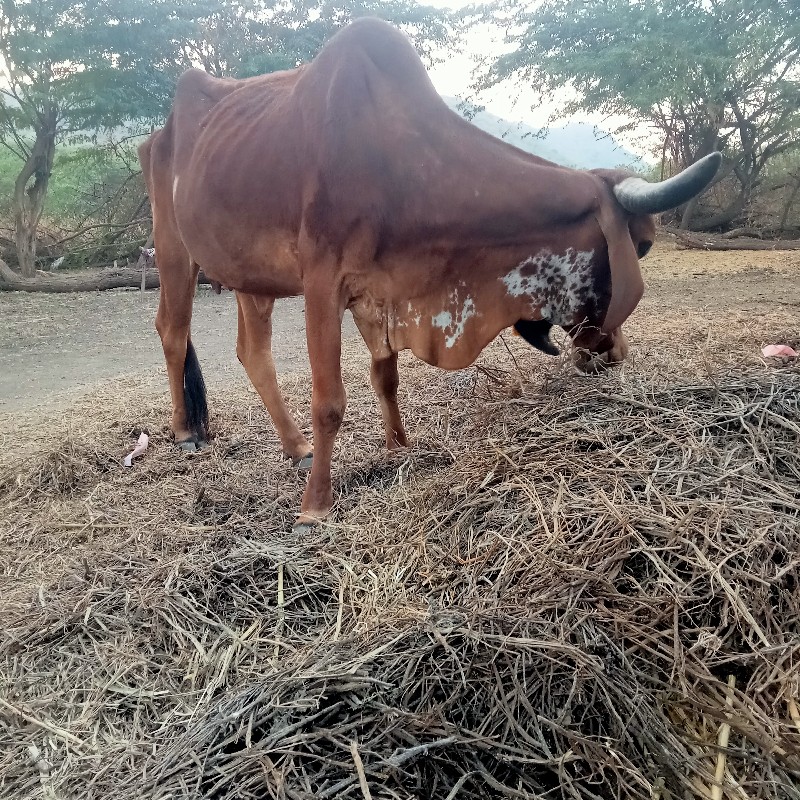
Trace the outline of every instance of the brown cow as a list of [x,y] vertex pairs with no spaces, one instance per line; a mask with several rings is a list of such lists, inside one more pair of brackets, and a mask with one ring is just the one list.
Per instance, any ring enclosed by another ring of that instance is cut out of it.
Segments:
[[305,295],[307,342],[312,372],[313,463],[298,522],[323,519],[332,507],[331,452],[347,403],[340,370],[341,321],[349,308],[372,355],[371,379],[380,403],[389,449],[407,445],[397,402],[397,352],[408,348],[426,362],[449,370],[467,367],[499,332],[512,325],[536,347],[551,350],[547,334],[552,324],[567,328],[575,344],[615,360],[624,356],[627,346],[619,328],[636,306],[644,289],[638,262],[656,236],[651,214],[681,205],[706,187],[718,168],[719,154],[713,154],[669,181],[653,185],[622,171],[567,169],[530,155],[477,129],[446,108],[408,39],[385,22],[362,18],[331,38],[313,62],[295,70],[241,81],[216,79],[193,69],[180,78],[168,123],[141,147],[140,156],[152,204],[162,294],[156,324],[162,339],[173,402],[172,426],[178,443],[205,438],[207,415],[202,377],[190,338],[192,300],[199,267],[210,278],[236,291],[239,308],[238,356],[272,416],[286,454],[298,462],[311,458],[311,448],[286,409],[277,385],[270,340],[270,316],[275,297]]

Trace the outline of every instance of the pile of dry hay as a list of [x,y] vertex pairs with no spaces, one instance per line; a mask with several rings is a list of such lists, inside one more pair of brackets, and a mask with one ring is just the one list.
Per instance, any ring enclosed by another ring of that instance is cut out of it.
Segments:
[[[384,455],[377,411],[360,364],[349,375],[350,406],[336,459],[339,499],[334,522],[303,538],[288,532],[304,483],[284,462],[255,396],[244,391],[213,397],[217,438],[213,451],[191,457],[169,450],[164,393],[128,406],[110,396],[92,398],[94,417],[77,412],[62,432],[4,461],[0,478],[5,513],[0,546],[3,576],[0,719],[0,796],[18,798],[436,798],[800,798],[800,370],[757,364],[679,383],[647,379],[647,369],[589,380],[558,374],[543,378],[535,355],[508,373],[489,363],[455,376],[408,364],[404,408],[416,445],[407,453]],[[141,424],[153,433],[153,447],[131,471],[118,463]],[[307,418],[306,386],[299,381],[286,387]]]

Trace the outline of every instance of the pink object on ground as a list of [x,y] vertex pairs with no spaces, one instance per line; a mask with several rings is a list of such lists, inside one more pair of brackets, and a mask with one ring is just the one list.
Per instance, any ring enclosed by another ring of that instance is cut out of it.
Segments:
[[797,357],[799,354],[792,348],[786,345],[769,345],[762,348],[762,355],[765,357],[785,356],[792,357]]
[[132,460],[143,453],[147,448],[149,444],[149,436],[144,432],[139,435],[136,447],[130,454],[126,456],[123,462],[126,467],[132,467]]

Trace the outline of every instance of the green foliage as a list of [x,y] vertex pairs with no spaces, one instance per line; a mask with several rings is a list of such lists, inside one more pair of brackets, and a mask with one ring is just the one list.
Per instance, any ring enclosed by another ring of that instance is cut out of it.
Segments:
[[[50,189],[45,204],[45,217],[49,222],[65,229],[76,226],[84,220],[109,221],[110,209],[103,207],[127,182],[131,183],[131,191],[139,192],[139,199],[143,190],[141,177],[136,175],[132,181],[128,162],[122,158],[112,149],[106,146],[73,145],[66,146],[59,151],[54,160]],[[19,168],[18,160],[10,151],[0,149],[0,220],[10,215],[14,180]]]
[[[511,52],[496,60],[484,82],[490,84],[521,76],[541,93],[542,99],[560,101],[563,116],[579,109],[630,116],[662,130],[666,153],[677,167],[682,167],[713,149],[722,149],[726,156],[726,175],[739,185],[732,204],[717,217],[720,225],[742,212],[767,162],[784,152],[800,149],[800,4],[795,0],[548,0],[534,4],[521,0],[508,0],[492,8],[492,16],[500,10],[510,28]],[[564,102],[565,85],[575,92]]]
[[[63,227],[77,226],[85,220],[112,221],[121,209],[111,202],[132,177],[127,164],[113,149],[106,146],[73,146],[62,149],[55,158],[51,188],[45,206],[45,216],[56,221]],[[141,191],[141,182],[137,177],[134,186],[137,191]]]
[[139,125],[162,122],[167,112],[177,76],[189,66],[198,66],[217,76],[244,76],[293,67],[313,57],[327,38],[351,19],[369,14],[385,18],[408,31],[423,54],[432,59],[433,50],[451,40],[453,34],[445,12],[407,0],[357,0],[274,3],[263,0],[224,2],[217,0],[107,0],[102,5],[78,0],[0,0],[3,16],[0,25],[0,53],[6,64],[6,87],[0,83],[0,141],[22,157],[28,152],[28,140],[47,109],[56,108],[57,139],[79,131],[93,131],[135,120]]
[[15,142],[22,131],[35,128],[46,109],[56,108],[55,120],[60,136],[75,131],[112,126],[133,118],[154,117],[162,113],[169,88],[169,77],[158,69],[166,65],[153,60],[154,50],[141,44],[152,37],[152,29],[143,22],[152,5],[141,0],[111,0],[106,4],[86,4],[77,0],[2,0],[3,20],[0,24],[0,53],[5,61],[7,85],[0,101],[0,135]]
[[0,0],[0,53],[6,64],[6,87],[0,81],[0,142],[25,156],[27,140],[46,109],[56,107],[57,136],[112,127],[133,120],[142,125],[162,122],[169,108],[175,80],[184,69],[196,65],[217,76],[245,76],[294,67],[312,58],[328,37],[354,17],[376,15],[399,25],[413,38],[420,52],[431,60],[434,49],[451,41],[453,34],[446,12],[408,0],[342,0],[338,2],[307,1],[275,3],[264,0],[242,0],[224,3],[219,0],[107,0],[102,4],[68,0]]
[[310,60],[318,51],[324,42],[339,29],[354,19],[366,16],[379,17],[402,29],[411,38],[422,57],[430,63],[435,59],[434,51],[453,43],[454,35],[453,24],[447,12],[437,8],[419,4],[413,0],[342,0],[326,2],[312,1],[295,3],[288,17],[283,20],[288,23],[280,37],[284,51],[296,54],[299,63]]
[[[44,269],[56,257],[65,256],[61,269],[110,263],[115,259],[134,258],[138,255],[137,246],[143,243],[149,229],[147,204],[142,205],[144,198],[144,187],[141,175],[131,172],[131,152],[105,144],[100,145],[82,144],[63,146],[54,159],[51,182],[40,226],[37,266]],[[10,217],[13,186],[18,170],[18,162],[11,152],[0,149],[0,220]],[[0,256],[13,266],[17,265],[16,255],[1,240],[9,238],[10,231],[0,222]],[[125,227],[128,221],[144,218],[144,224]],[[70,232],[87,228],[87,233],[73,237]],[[98,229],[94,225],[108,225]]]
[[[132,148],[106,146],[110,133],[124,138],[162,124],[170,108],[176,78],[188,67],[199,67],[214,75],[242,77],[291,68],[312,58],[331,35],[356,16],[375,15],[393,22],[409,34],[424,57],[432,61],[434,51],[452,40],[454,31],[447,12],[406,0],[210,0],[104,0],[103,4],[78,0],[0,0],[0,105],[0,216],[14,218],[17,259],[9,259],[31,273],[36,257],[36,234],[42,214],[50,227],[95,226],[137,219],[144,197],[140,180],[132,180],[138,168]],[[123,237],[109,228],[96,236],[106,256],[117,252],[119,242],[135,239],[141,232],[135,228]],[[46,258],[54,257],[52,241],[44,239]],[[69,239],[71,248],[84,247],[86,238]]]
[[11,200],[13,192],[14,181],[19,170],[19,165],[18,160],[13,153],[6,149],[0,147],[0,220],[10,216],[11,208]]
[[418,4],[412,0],[343,0],[339,2],[300,1],[277,4],[256,0],[216,5],[213,0],[201,0],[194,8],[180,48],[187,66],[191,63],[216,76],[245,77],[293,68],[313,58],[328,38],[354,18],[370,15],[386,19],[404,30],[412,39],[423,57],[432,60],[435,49],[451,41],[453,33],[448,14],[439,9]]
[[164,41],[151,35],[151,27],[163,5],[142,0],[105,0],[101,3],[72,0],[0,0],[0,59],[5,69],[0,78],[0,144],[16,155],[20,162],[12,197],[16,257],[23,275],[34,276],[38,229],[46,201],[57,146],[74,133],[112,128],[128,121],[154,119],[163,116],[174,74],[168,52],[161,52],[151,43]]
[[768,91],[772,95],[785,91],[797,98],[798,67],[790,63],[800,54],[800,12],[794,0],[589,0],[549,0],[533,6],[514,0],[503,5],[519,35],[513,37],[514,50],[495,61],[490,80],[501,80],[517,74],[534,81],[544,94],[553,95],[569,84],[581,95],[566,105],[567,110],[623,111],[648,116],[656,104],[686,105],[701,98],[710,104],[727,104],[729,97],[745,98]]

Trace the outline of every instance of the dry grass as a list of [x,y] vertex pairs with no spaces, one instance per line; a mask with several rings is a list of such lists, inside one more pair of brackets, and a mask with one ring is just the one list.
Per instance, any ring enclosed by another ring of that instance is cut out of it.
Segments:
[[[545,360],[512,344],[516,366],[499,343],[475,369],[449,376],[406,360],[404,412],[416,445],[406,453],[383,454],[378,415],[360,358],[350,355],[348,415],[335,458],[338,499],[334,522],[303,538],[289,532],[304,482],[280,456],[257,396],[240,391],[212,397],[217,437],[212,451],[190,457],[169,449],[165,397],[136,384],[96,394],[66,420],[30,421],[17,430],[21,441],[0,465],[4,517],[0,537],[4,639],[0,648],[0,796],[11,798],[458,798],[800,798],[800,369],[784,365],[712,363],[706,352],[676,380],[678,355],[643,356],[626,373],[585,380],[542,369]],[[128,471],[118,464],[142,425],[152,433],[151,449]],[[301,417],[307,418],[307,386],[299,377],[284,386]]]

